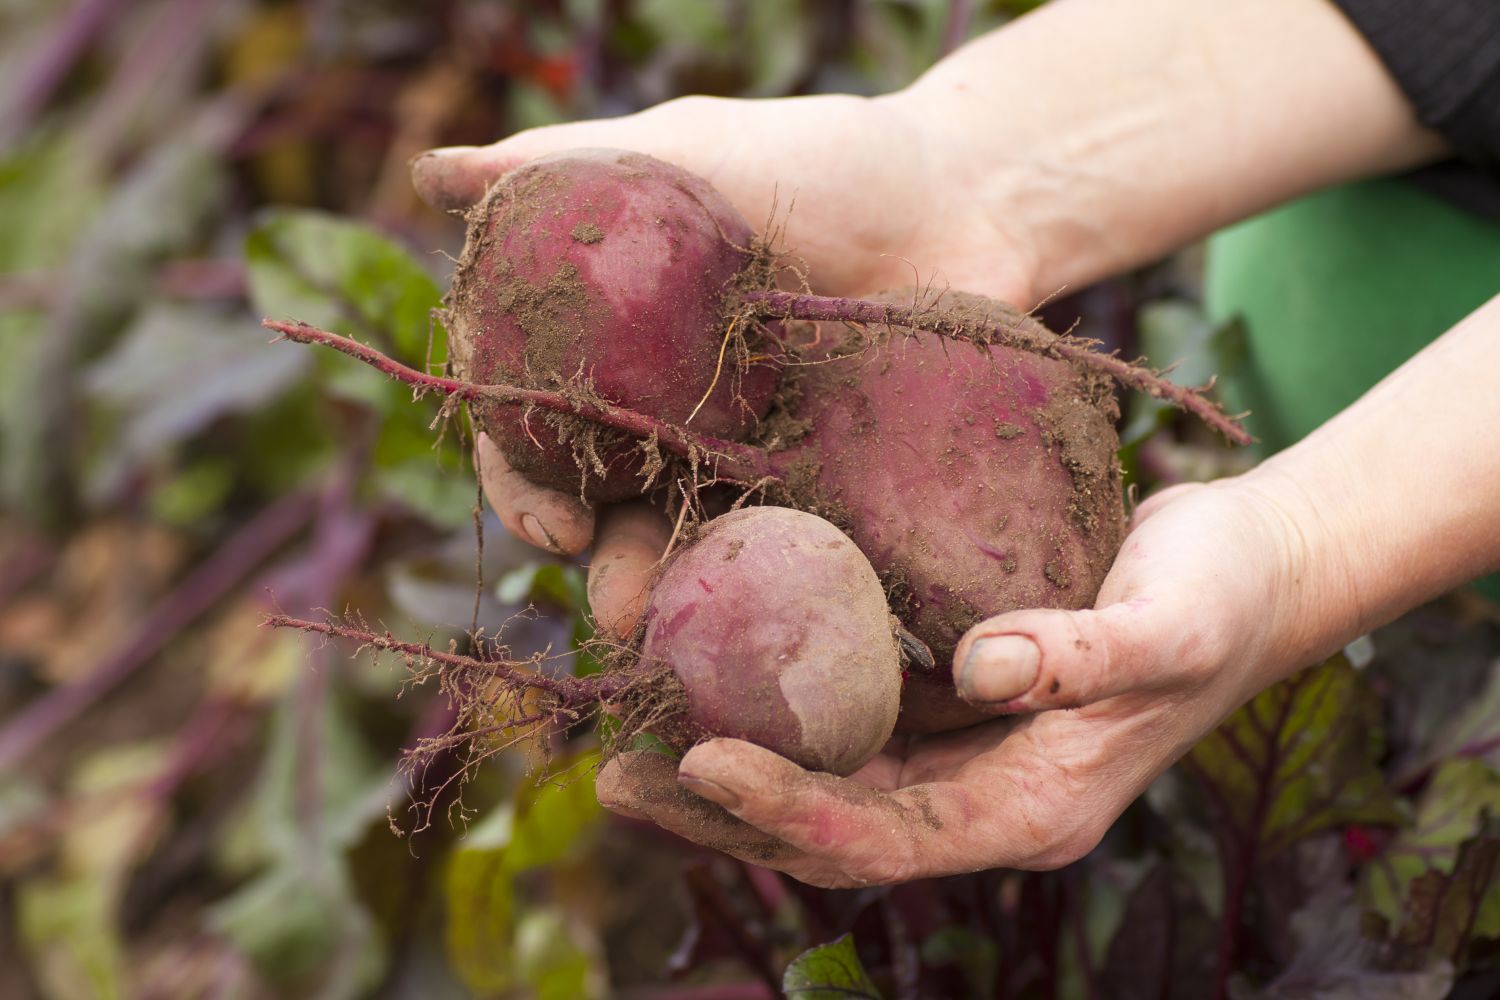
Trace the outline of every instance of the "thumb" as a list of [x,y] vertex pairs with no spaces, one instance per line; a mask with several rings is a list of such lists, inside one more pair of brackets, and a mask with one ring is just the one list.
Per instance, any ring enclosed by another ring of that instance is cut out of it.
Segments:
[[960,697],[977,707],[999,713],[1077,707],[1131,691],[1167,683],[1180,673],[1188,629],[1165,627],[1155,601],[1140,598],[1094,611],[1028,610],[999,615],[971,628],[954,653],[954,675]]
[[409,164],[413,188],[424,202],[442,211],[459,211],[478,203],[483,197],[488,186],[505,173],[524,162],[526,158],[501,149],[501,144],[480,147],[458,146],[429,150],[413,158]]
[[414,189],[421,199],[439,210],[452,211],[465,209],[481,201],[488,187],[504,174],[536,157],[569,149],[585,147],[620,147],[670,157],[680,143],[670,132],[644,127],[640,115],[625,117],[558,124],[526,130],[486,146],[451,146],[422,152],[408,163]]

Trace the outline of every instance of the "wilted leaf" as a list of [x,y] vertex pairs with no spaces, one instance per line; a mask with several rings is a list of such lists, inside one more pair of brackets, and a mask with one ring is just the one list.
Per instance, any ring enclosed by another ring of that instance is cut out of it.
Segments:
[[1142,880],[1128,898],[1123,918],[1109,947],[1101,981],[1109,996],[1121,998],[1180,998],[1184,1000],[1213,994],[1218,924],[1208,914],[1193,884],[1169,864],[1160,863]]
[[1217,824],[1229,835],[1230,842],[1253,851],[1261,863],[1307,835],[1345,823],[1396,824],[1404,819],[1376,763],[1381,754],[1380,706],[1361,677],[1340,654],[1320,666],[1309,668],[1259,694],[1189,752],[1184,764],[1207,788]]
[[853,937],[847,934],[832,942],[809,949],[792,961],[784,974],[782,988],[786,996],[807,1000],[837,1000],[841,998],[866,998],[870,1000],[881,1000],[881,995],[861,963],[856,951]]
[[[1436,772],[1421,797],[1414,824],[1402,830],[1373,863],[1365,869],[1364,887],[1368,903],[1394,926],[1409,900],[1409,888],[1430,869],[1438,876],[1452,871],[1460,845],[1480,831],[1483,813],[1500,815],[1500,775],[1480,760],[1462,759],[1446,761]],[[1500,891],[1486,908],[1482,934],[1500,934]]]
[[1391,944],[1396,968],[1422,967],[1432,955],[1451,961],[1462,972],[1468,947],[1475,938],[1500,935],[1500,820],[1487,814],[1477,832],[1459,846],[1450,871],[1430,870],[1411,881],[1401,926]]
[[1253,988],[1239,980],[1230,992],[1234,1000],[1436,1000],[1448,996],[1455,976],[1450,962],[1434,958],[1409,971],[1392,971],[1385,967],[1378,942],[1364,936],[1362,910],[1347,890],[1341,887],[1320,893],[1290,918],[1297,949],[1294,958],[1282,972],[1262,988]]

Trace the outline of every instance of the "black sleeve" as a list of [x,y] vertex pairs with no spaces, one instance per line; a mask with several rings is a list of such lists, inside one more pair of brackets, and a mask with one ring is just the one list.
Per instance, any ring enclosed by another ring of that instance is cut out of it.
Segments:
[[1428,185],[1485,214],[1500,211],[1500,0],[1333,0],[1379,56],[1412,103],[1420,122],[1445,136],[1461,158],[1489,176],[1484,178],[1452,165],[1422,178]]

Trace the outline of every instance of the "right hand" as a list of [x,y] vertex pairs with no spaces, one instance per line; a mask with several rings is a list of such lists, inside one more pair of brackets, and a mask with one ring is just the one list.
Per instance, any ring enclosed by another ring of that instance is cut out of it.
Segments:
[[[1022,240],[982,211],[981,175],[948,137],[954,133],[910,112],[901,94],[872,99],[832,96],[752,101],[697,97],[675,100],[628,117],[558,125],[526,131],[489,146],[448,148],[421,154],[411,165],[415,190],[433,206],[456,211],[477,202],[494,179],[531,158],[567,148],[611,147],[635,150],[672,162],[709,179],[753,225],[785,228],[779,244],[804,261],[814,292],[858,296],[889,287],[928,283],[986,294],[1025,308],[1034,304],[1030,257]],[[588,595],[599,627],[614,636],[628,635],[644,605],[652,574],[671,533],[664,515],[640,502],[596,513],[574,496],[535,486],[510,469],[497,446],[481,435],[475,453],[485,494],[511,534],[550,551],[574,556],[594,544]]]

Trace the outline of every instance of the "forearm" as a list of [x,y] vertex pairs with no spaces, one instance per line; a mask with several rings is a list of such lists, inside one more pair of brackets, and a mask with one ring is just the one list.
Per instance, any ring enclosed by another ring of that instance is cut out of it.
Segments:
[[890,100],[931,134],[945,175],[1004,231],[1021,231],[1035,257],[1030,263],[1037,294],[1089,282],[1154,259],[1219,227],[1311,190],[1350,179],[1405,169],[1442,155],[1442,140],[1418,125],[1407,102],[1358,33],[1327,0],[1137,0],[1057,0],[1041,10],[966,46]]
[[1500,397],[1500,300],[1498,296],[1386,378],[1348,409],[1295,446],[1270,459],[1240,481],[1271,499],[1296,527],[1296,570],[1287,582],[1286,607],[1293,611],[1291,630],[1308,653],[1317,657],[1436,595],[1500,567]]

